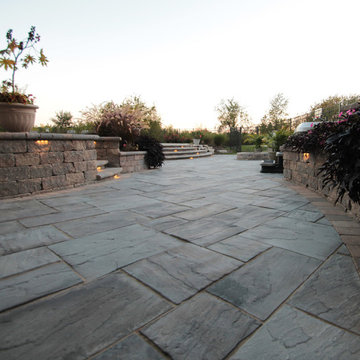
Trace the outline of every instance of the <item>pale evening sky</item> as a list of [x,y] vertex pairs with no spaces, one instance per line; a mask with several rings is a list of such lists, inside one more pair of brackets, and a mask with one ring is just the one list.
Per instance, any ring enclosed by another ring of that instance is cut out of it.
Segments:
[[[80,117],[79,112],[89,106],[110,100],[118,102],[131,95],[140,95],[148,105],[156,105],[164,125],[190,129],[198,127],[214,128],[217,124],[217,115],[214,109],[221,99],[233,98],[245,107],[254,122],[259,122],[274,95],[281,92],[289,99],[288,115],[293,116],[306,112],[313,103],[334,94],[347,95],[359,92],[359,78],[358,63],[360,52],[358,45],[358,17],[360,13],[360,1],[355,0],[205,0],[19,0],[12,2],[0,0],[1,17],[0,30],[0,50],[5,47],[5,34],[9,28],[13,28],[15,38],[25,38],[31,25],[35,25],[41,36],[40,46],[50,60],[47,69],[37,65],[18,72],[16,82],[36,96],[36,103],[39,107],[36,124],[44,124],[60,110],[71,111],[75,117]],[[0,71],[0,81],[9,78],[10,72]]]

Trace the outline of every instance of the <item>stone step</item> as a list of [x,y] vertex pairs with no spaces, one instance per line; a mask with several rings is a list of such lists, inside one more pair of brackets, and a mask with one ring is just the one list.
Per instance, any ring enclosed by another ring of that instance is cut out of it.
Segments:
[[163,151],[164,155],[175,155],[179,154],[180,155],[185,154],[189,154],[204,153],[209,152],[205,149],[194,149],[190,150],[184,149],[179,149],[181,150],[173,151]]
[[97,160],[96,163],[96,168],[99,169],[104,169],[108,163],[108,160]]
[[98,171],[97,176],[97,180],[102,180],[112,178],[112,177],[120,175],[123,169],[120,167],[115,167],[111,168],[107,168],[99,170]]
[[202,153],[196,154],[198,153],[188,154],[179,154],[171,156],[165,156],[165,160],[174,160],[183,159],[187,159],[194,158],[192,159],[203,157],[212,156],[213,154],[213,152],[204,152],[206,153]]

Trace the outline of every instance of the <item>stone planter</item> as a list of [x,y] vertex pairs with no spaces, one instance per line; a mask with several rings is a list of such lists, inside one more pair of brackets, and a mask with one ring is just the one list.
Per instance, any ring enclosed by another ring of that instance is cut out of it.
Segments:
[[33,128],[35,121],[36,110],[38,109],[38,106],[28,104],[12,103],[8,103],[0,102],[0,126],[5,130],[11,132],[29,132]]
[[200,144],[200,139],[195,139],[194,137],[193,142],[193,143],[195,146],[199,146]]

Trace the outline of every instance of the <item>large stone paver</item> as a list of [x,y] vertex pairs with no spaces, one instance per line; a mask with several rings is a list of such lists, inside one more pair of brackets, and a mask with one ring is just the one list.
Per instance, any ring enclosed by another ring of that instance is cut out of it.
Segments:
[[281,359],[314,360],[322,359],[331,360],[357,360],[360,356],[360,342],[357,336],[318,320],[306,314],[286,306],[277,313],[246,343],[229,359],[234,360],[277,360]]
[[282,304],[286,299],[316,268],[320,264],[319,260],[311,258],[285,250],[277,249],[271,249],[250,263],[245,265],[210,287],[208,291],[232,303],[242,309],[262,320],[268,318],[274,310]]
[[250,239],[259,241],[296,252],[323,260],[329,256],[341,243],[340,237],[332,227],[303,221],[298,219],[296,220],[286,217],[280,217],[255,228],[242,233],[243,236]]
[[223,359],[239,342],[250,334],[259,326],[258,322],[225,303],[208,294],[203,293],[193,298],[142,331],[143,334],[147,336],[174,359]]
[[140,261],[124,268],[128,273],[150,286],[175,303],[179,303],[196,293],[224,275],[234,270],[243,264],[241,262],[203,248],[190,244],[166,251],[165,252]]
[[181,245],[182,242],[171,237],[154,231],[154,230],[136,224],[117,229],[104,232],[100,234],[89,235],[78,239],[67,241],[48,247],[53,251],[74,267],[78,272],[88,279],[94,279],[139,260],[172,248]]
[[155,294],[123,274],[113,274],[105,278],[38,303],[19,308],[0,315],[0,358],[9,360],[28,359],[51,359],[55,360],[72,359],[85,359],[129,334],[135,329],[145,324],[171,308],[168,303]]
[[336,255],[325,264],[305,285],[290,301],[292,305],[325,320],[352,331],[360,335],[360,311],[359,307],[360,285],[358,275],[349,256],[340,255]]

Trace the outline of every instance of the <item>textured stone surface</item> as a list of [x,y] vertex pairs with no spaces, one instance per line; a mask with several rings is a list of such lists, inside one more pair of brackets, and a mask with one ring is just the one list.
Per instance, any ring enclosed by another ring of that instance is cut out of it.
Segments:
[[51,244],[70,239],[64,233],[56,229],[52,226],[44,226],[38,228],[32,229],[28,229],[13,233],[4,235],[0,235],[0,255],[7,254],[33,248]]
[[103,279],[95,281],[62,294],[0,315],[0,357],[8,360],[29,359],[49,359],[49,353],[52,360],[75,359],[85,359],[115,342],[170,309],[170,305],[158,296],[135,281],[122,274],[113,274]]
[[262,320],[268,318],[271,314],[316,268],[320,264],[319,260],[284,250],[274,248],[261,255],[252,262],[245,265],[211,286],[208,291],[230,302]]
[[102,232],[119,228],[133,224],[138,220],[144,219],[140,216],[132,213],[128,211],[119,211],[79,219],[62,222],[55,226],[75,238],[80,237],[91,234],[100,233]]
[[170,355],[174,359],[222,359],[242,340],[254,331],[260,325],[256,321],[227,304],[218,299],[207,294],[199,294],[153,324],[141,331],[144,335],[148,337],[159,346],[162,350]]
[[157,351],[144,340],[139,336],[135,335],[131,335],[131,336],[122,341],[94,358],[93,360],[130,360],[159,360],[166,358]]
[[175,303],[179,303],[191,296],[217,279],[241,266],[241,262],[235,260],[208,250],[189,244],[177,248],[166,251],[163,253],[140,261],[124,268],[128,273],[145,283]]
[[159,253],[165,250],[181,245],[180,241],[145,227],[138,225],[131,225],[122,228],[87,236],[77,239],[68,241],[50,246],[50,249],[59,255],[75,268],[78,272],[88,279],[93,279],[115,270],[136,261]]
[[52,293],[69,287],[82,282],[81,278],[77,275],[66,265],[62,263],[56,263],[12,277],[6,279],[0,280],[0,311]]
[[281,359],[312,360],[324,359],[331,360],[357,360],[360,356],[360,342],[357,336],[330,325],[297,310],[293,309],[288,306],[284,306],[273,318],[257,331],[255,335],[230,357],[231,360],[277,360]]
[[311,278],[299,292],[298,291],[289,303],[295,306],[339,326],[360,334],[360,313],[359,309],[360,287],[360,280],[351,258],[343,255],[335,255],[317,272]]
[[209,246],[209,249],[217,251],[224,254],[235,258],[245,262],[256,256],[262,252],[270,248],[271,246],[263,243],[245,238],[239,234]]
[[48,264],[60,261],[58,257],[45,247],[40,248],[32,249],[0,257],[0,279],[8,276],[16,274],[39,267]]
[[280,217],[241,234],[247,238],[260,241],[269,244],[323,260],[331,254],[341,243],[339,236],[333,228],[325,225],[315,224],[290,218]]
[[242,227],[230,224],[227,224],[221,221],[203,219],[201,220],[193,221],[164,230],[167,233],[191,242],[198,245],[209,245],[234,235],[240,233],[246,229]]
[[147,216],[153,218],[157,218],[177,213],[182,212],[189,209],[188,207],[169,203],[162,203],[160,204],[155,206],[153,205],[149,205],[132,209],[132,211],[142,215]]
[[174,216],[179,217],[188,220],[195,220],[199,219],[220,213],[227,211],[233,208],[232,206],[228,206],[220,204],[212,204],[208,205],[183,211],[176,214]]

